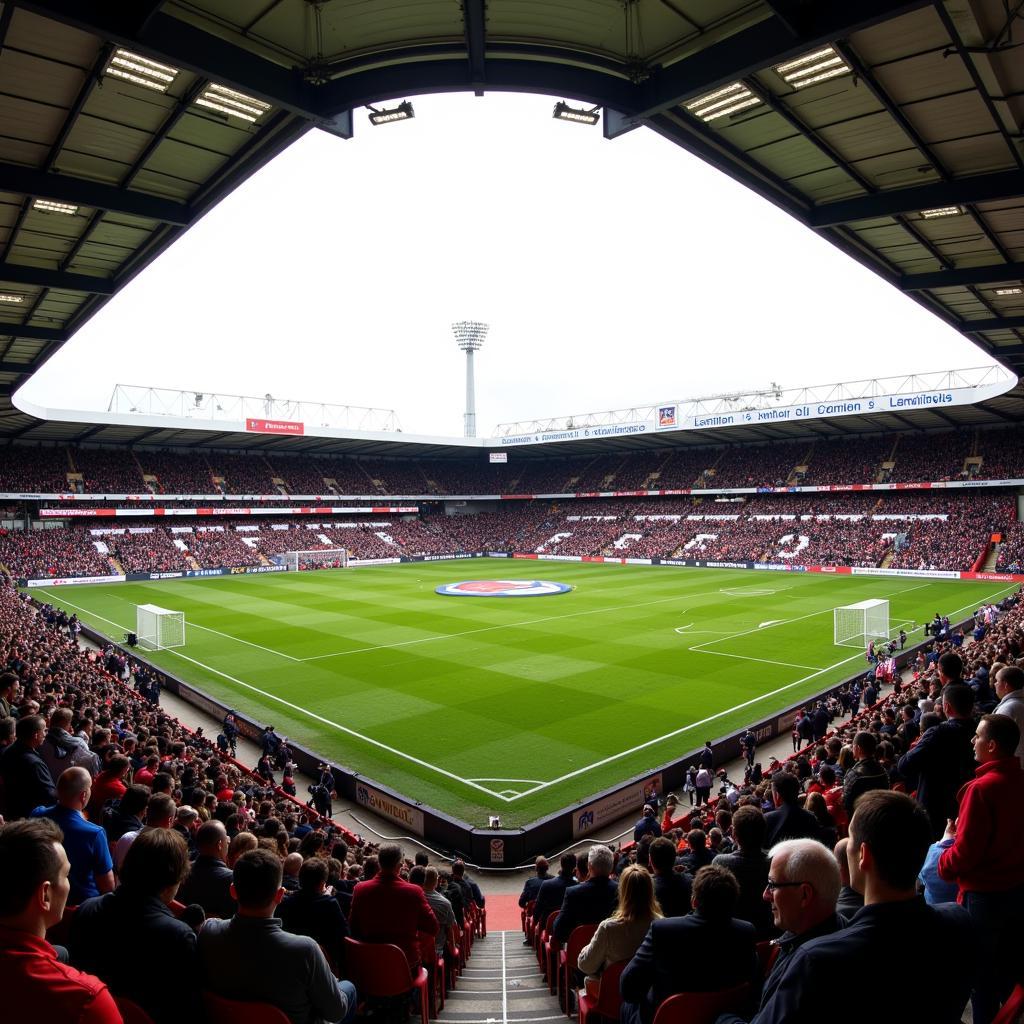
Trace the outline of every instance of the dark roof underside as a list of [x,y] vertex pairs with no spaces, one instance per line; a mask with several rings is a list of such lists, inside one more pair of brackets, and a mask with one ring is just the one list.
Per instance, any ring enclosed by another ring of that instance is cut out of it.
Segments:
[[[350,138],[353,108],[423,93],[465,90],[532,91],[603,106],[606,136],[645,125],[746,184],[919,302],[1020,376],[1024,373],[1024,8],[998,0],[966,0],[956,5],[926,2],[759,0],[377,0],[198,0],[194,2],[50,0],[0,5],[0,295],[18,295],[20,302],[0,302],[0,439],[290,448],[361,454],[399,454],[404,446],[378,441],[334,441],[42,422],[13,408],[11,394],[115,294],[207,210],[312,126]],[[972,407],[599,442],[603,449],[1006,423],[1024,419],[1024,391],[1020,389]],[[794,90],[773,67],[829,44],[854,72]],[[165,94],[106,72],[118,46],[178,70]],[[753,101],[731,115],[705,122],[685,107],[694,97],[739,82]],[[268,106],[251,122],[197,103],[210,85],[226,87]],[[40,198],[78,207],[72,214],[40,211],[34,204]],[[958,206],[958,215],[928,219],[920,211]],[[562,454],[594,449],[580,444],[537,447]],[[461,454],[456,447],[419,448],[418,454]]]

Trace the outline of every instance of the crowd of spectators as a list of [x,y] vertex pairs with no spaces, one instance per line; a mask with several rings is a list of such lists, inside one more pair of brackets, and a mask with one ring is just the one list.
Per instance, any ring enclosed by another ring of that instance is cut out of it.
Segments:
[[738,488],[890,482],[927,482],[1024,477],[1021,428],[949,431],[932,435],[883,435],[868,437],[652,449],[583,456],[561,456],[554,446],[541,457],[521,455],[511,448],[508,463],[490,464],[484,452],[457,459],[376,458],[304,455],[288,452],[240,452],[93,448],[77,446],[6,446],[0,465],[0,491],[58,493],[80,490],[87,493],[248,494],[287,493],[309,495],[440,495],[553,494],[692,488]]
[[1001,571],[1019,573],[1024,571],[1024,524],[1016,521],[1006,532],[1000,548],[996,567]]
[[[0,532],[0,564],[15,576],[65,576],[259,565],[286,551],[346,547],[352,560],[490,551],[624,558],[685,558],[724,561],[767,561],[796,565],[878,566],[891,555],[893,568],[969,570],[986,555],[992,533],[1004,531],[1016,520],[1014,498],[971,491],[957,496],[944,491],[935,493],[767,495],[724,501],[693,497],[540,500],[509,502],[477,512],[367,515],[333,520],[296,516],[176,517],[172,520],[145,519],[146,526],[102,529],[79,523],[44,530]],[[1013,558],[1019,534],[1011,531],[1000,561],[1004,566]]]

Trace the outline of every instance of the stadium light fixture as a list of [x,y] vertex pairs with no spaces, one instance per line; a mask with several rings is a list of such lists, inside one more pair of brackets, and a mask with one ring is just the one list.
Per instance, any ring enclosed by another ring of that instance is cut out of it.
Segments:
[[920,211],[921,218],[926,220],[957,216],[964,214],[965,211],[963,207],[958,205],[951,205],[942,207],[929,209]]
[[562,100],[554,105],[553,118],[584,124],[595,125],[600,121],[600,108],[574,108]]
[[998,296],[1011,296],[1024,294],[1024,286],[1018,286],[1011,286],[999,287],[994,289],[994,294]]
[[835,49],[830,44],[813,52],[774,67],[775,71],[786,84],[797,90],[847,74],[852,74],[852,69]]
[[118,48],[114,52],[104,71],[104,75],[114,76],[164,94],[179,74],[179,69],[154,61],[130,51]]
[[371,124],[378,125],[411,119],[415,117],[414,109],[411,101],[404,101],[396,107],[379,109],[369,105],[367,107]]
[[9,304],[23,304],[26,299],[26,295],[23,293],[11,292],[0,292],[0,303]]
[[735,82],[697,98],[685,104],[685,109],[694,116],[707,123],[763,103],[762,99],[755,95],[743,82]]
[[46,199],[35,199],[33,202],[33,209],[44,213],[48,213],[68,215],[73,215],[77,213],[79,209],[78,205]]
[[195,104],[220,113],[253,123],[271,109],[270,104],[221,85],[209,84],[195,100]]

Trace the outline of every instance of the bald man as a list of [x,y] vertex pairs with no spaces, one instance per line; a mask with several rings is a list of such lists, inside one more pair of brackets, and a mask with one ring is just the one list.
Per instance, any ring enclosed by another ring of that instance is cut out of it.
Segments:
[[83,812],[90,800],[92,779],[88,771],[80,767],[70,767],[62,773],[57,782],[57,803],[51,807],[39,808],[33,812],[33,817],[47,817],[56,822],[64,836],[63,845],[71,865],[69,878],[70,884],[69,905],[76,906],[86,899],[111,891],[114,887],[113,865],[106,835],[102,827],[86,820]]

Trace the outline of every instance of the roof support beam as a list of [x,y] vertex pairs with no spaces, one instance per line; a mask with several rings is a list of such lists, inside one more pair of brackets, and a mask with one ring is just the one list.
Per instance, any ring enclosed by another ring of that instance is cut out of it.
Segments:
[[1024,172],[1013,170],[946,181],[941,181],[915,187],[885,191],[871,195],[822,204],[814,208],[809,217],[810,226],[817,228],[888,217],[946,206],[961,205],[1018,197],[1024,189]]
[[[806,17],[771,17],[672,65],[658,69],[641,90],[641,109],[631,111],[646,117],[666,110],[707,91],[746,77],[759,70],[801,55],[822,44],[845,38],[854,32],[931,4],[925,0],[898,2],[891,0],[860,0],[855,5],[837,0],[825,0],[819,3],[805,5]],[[784,5],[791,14],[795,5],[788,2]],[[801,28],[800,34],[794,34],[794,28]]]
[[0,163],[0,191],[18,193],[61,201],[188,227],[193,218],[191,210],[182,203],[111,186],[103,183],[40,170],[20,165]]
[[109,296],[115,293],[115,286],[112,281],[97,277],[51,270],[37,267],[4,262],[0,264],[0,281],[68,291],[75,291]]
[[486,36],[486,21],[485,0],[463,0],[463,12],[466,43],[469,62],[470,79],[477,96],[482,96],[486,79],[485,62]]
[[30,374],[34,372],[36,368],[35,363],[20,363],[16,362],[0,361],[0,373],[10,373],[22,375]]
[[1024,316],[1015,316],[1011,317],[1000,317],[963,321],[958,328],[964,333],[974,333],[1004,330],[1017,330],[1024,329]]
[[997,265],[959,268],[918,274],[902,275],[898,286],[905,292],[977,285],[996,284],[1024,279],[1024,262],[1011,262]]
[[159,3],[133,4],[112,4],[103,0],[12,0],[15,4],[52,20],[71,25],[117,44],[241,90],[252,96],[315,121],[319,120],[315,91],[296,73],[158,10]]
[[20,324],[6,323],[0,320],[0,336],[18,338],[31,340],[50,341],[62,343],[68,340],[69,332],[63,329]]

